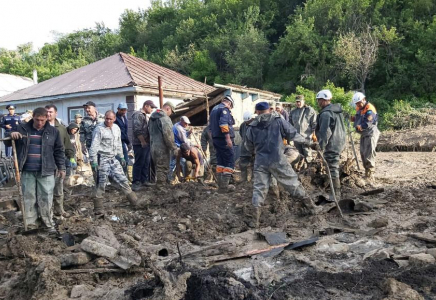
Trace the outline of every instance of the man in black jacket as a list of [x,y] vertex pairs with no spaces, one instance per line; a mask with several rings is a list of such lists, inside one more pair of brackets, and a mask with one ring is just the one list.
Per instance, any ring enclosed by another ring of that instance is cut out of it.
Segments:
[[58,130],[47,122],[47,112],[45,108],[40,107],[33,111],[33,119],[27,123],[19,124],[16,131],[10,132],[10,137],[16,141],[16,146],[19,168],[22,173],[22,185],[24,200],[24,213],[29,229],[33,229],[38,228],[41,222],[50,233],[56,233],[52,218],[53,192],[55,184],[55,175],[62,178],[65,178],[65,156],[63,144]]
[[[128,134],[128,121],[126,113],[128,108],[126,103],[120,103],[117,110],[115,124],[117,124],[120,129],[121,133],[121,139],[124,158],[124,159],[127,163],[129,159],[128,155],[128,151],[132,150],[132,146],[129,139]],[[127,164],[123,169],[125,174],[127,175]],[[122,157],[117,158],[120,160],[121,158]]]

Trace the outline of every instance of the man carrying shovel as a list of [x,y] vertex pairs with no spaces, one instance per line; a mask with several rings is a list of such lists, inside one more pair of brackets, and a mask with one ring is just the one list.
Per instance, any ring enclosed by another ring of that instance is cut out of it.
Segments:
[[[65,176],[65,157],[63,144],[58,130],[47,122],[48,117],[47,110],[42,107],[33,110],[33,117],[29,122],[18,125],[17,130],[10,133],[10,137],[16,141],[16,147],[19,170],[22,172],[22,184],[24,203],[24,213],[23,217],[27,224],[27,229],[36,229],[43,225],[49,233],[56,233],[52,218],[53,192],[55,184],[55,175],[63,179]],[[6,146],[11,145],[11,141],[5,141]]]

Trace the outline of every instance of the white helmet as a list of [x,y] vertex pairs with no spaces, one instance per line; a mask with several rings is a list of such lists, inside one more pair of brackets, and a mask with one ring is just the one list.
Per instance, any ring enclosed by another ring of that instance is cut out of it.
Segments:
[[232,109],[234,106],[234,101],[231,96],[225,96],[223,100],[223,101],[226,100],[230,102],[231,102]]
[[331,100],[332,98],[332,94],[330,90],[326,89],[327,90],[322,90],[317,93],[316,98],[316,99],[320,99]]
[[252,115],[252,112],[248,111],[245,111],[243,115],[243,118],[244,122],[245,122],[251,119]]
[[355,104],[356,104],[364,99],[365,99],[365,95],[364,94],[360,92],[356,92],[353,96],[352,100],[354,105]]

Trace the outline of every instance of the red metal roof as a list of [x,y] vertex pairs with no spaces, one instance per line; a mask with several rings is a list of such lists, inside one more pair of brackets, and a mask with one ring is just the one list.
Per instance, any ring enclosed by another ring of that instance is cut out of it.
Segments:
[[133,86],[148,87],[157,89],[158,83],[158,76],[162,76],[163,89],[172,91],[199,94],[208,93],[216,89],[215,88],[158,65],[124,53],[118,53],[109,57],[51,79],[13,93],[0,98],[0,102],[6,102],[18,100],[33,99],[50,96],[59,96],[67,94],[112,89]]

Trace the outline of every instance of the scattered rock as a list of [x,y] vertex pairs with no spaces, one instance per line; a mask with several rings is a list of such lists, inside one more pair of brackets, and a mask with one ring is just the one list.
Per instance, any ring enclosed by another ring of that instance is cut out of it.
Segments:
[[389,222],[387,218],[378,218],[376,219],[375,219],[368,224],[369,227],[378,228],[380,228],[388,226]]
[[177,225],[178,229],[182,232],[185,232],[187,228],[186,227],[184,224],[179,224]]
[[388,297],[383,299],[384,300],[424,300],[424,296],[423,298],[418,292],[414,290],[408,285],[398,281],[392,278],[390,278],[385,281],[384,285],[384,289],[385,291],[388,295]]
[[118,251],[114,248],[110,246],[106,245],[107,241],[99,237],[94,236],[90,236],[82,241],[81,246],[82,250],[95,255],[98,256],[106,257],[107,258],[111,258],[115,257]]
[[90,291],[87,285],[74,285],[71,291],[70,298],[80,298],[83,296],[84,296]]
[[436,243],[436,236],[435,238],[432,234],[426,233],[415,233],[408,236],[410,236],[417,239],[432,243]]
[[392,244],[397,244],[405,242],[407,240],[407,236],[393,233],[390,233],[386,239],[386,242]]
[[427,250],[427,253],[431,255],[435,258],[436,258],[436,248],[431,248]]
[[333,239],[327,239],[320,241],[317,245],[317,249],[319,252],[338,253],[345,253],[349,251],[349,247],[348,244],[342,243],[339,242]]
[[363,260],[364,258],[364,260],[369,258],[378,260],[389,259],[391,255],[393,255],[394,254],[387,249],[376,249],[372,251],[371,251],[364,255]]
[[91,258],[87,253],[83,252],[78,252],[80,253],[76,253],[64,254],[59,257],[61,263],[61,267],[66,267],[79,265],[83,265],[91,261]]
[[101,257],[99,257],[94,261],[94,265],[99,268],[112,268],[116,266],[111,262],[105,258]]
[[432,256],[432,255],[424,253],[419,253],[421,254],[416,254],[412,255],[409,257],[409,261],[411,265],[417,267],[421,267],[425,266],[429,264],[434,264],[435,262],[435,257]]

